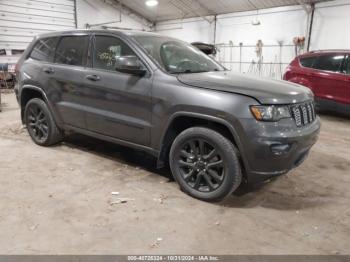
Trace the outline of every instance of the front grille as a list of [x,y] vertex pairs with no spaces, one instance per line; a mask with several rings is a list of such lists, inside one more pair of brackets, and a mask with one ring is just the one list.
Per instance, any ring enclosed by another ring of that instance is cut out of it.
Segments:
[[316,119],[316,115],[315,110],[314,103],[310,101],[311,102],[308,102],[291,106],[291,110],[293,118],[294,119],[297,126],[298,127],[302,127],[312,123]]

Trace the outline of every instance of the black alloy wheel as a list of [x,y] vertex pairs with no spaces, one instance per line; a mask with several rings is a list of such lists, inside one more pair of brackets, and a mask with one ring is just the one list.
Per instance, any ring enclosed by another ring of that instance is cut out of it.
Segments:
[[207,140],[200,138],[196,139],[191,139],[184,143],[182,148],[177,156],[177,162],[180,171],[183,178],[190,187],[198,191],[205,192],[211,192],[217,189],[222,184],[225,175],[224,162],[219,150],[212,145]]
[[34,139],[38,142],[43,142],[48,139],[49,131],[48,120],[44,112],[39,106],[35,104],[31,104],[27,109],[28,126],[27,127],[29,132]]
[[208,201],[219,201],[228,196],[240,186],[242,179],[241,167],[238,156],[238,151],[231,141],[215,130],[203,127],[192,127],[181,132],[174,141],[171,147],[169,157],[169,161],[172,173],[175,179],[178,183],[183,191],[192,196],[201,200]]
[[63,133],[58,127],[55,122],[49,109],[45,102],[41,99],[37,98],[32,98],[26,105],[24,113],[24,120],[29,134],[33,141],[37,144],[43,146],[50,146],[59,142],[63,139]]

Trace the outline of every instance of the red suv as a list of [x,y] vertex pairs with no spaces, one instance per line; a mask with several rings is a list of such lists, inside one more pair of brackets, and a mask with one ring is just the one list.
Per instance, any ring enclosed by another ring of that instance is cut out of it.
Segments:
[[283,79],[288,81],[297,83],[305,86],[311,89],[315,96],[316,105],[320,109],[336,111],[350,114],[350,50],[328,50],[326,51],[313,51],[299,56],[294,59],[288,67],[284,75]]

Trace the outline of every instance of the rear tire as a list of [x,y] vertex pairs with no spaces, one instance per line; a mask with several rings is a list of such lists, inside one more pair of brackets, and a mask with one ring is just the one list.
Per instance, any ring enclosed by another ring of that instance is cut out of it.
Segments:
[[226,138],[216,131],[207,128],[199,127],[193,127],[184,131],[177,136],[171,147],[169,160],[172,173],[175,179],[178,183],[183,191],[192,196],[201,200],[208,201],[219,201],[231,194],[238,188],[242,180],[242,175],[236,147]]
[[24,114],[24,118],[27,129],[30,136],[33,141],[37,144],[41,146],[50,146],[55,144],[59,142],[63,139],[63,135],[57,126],[45,102],[38,98],[32,98],[26,105]]

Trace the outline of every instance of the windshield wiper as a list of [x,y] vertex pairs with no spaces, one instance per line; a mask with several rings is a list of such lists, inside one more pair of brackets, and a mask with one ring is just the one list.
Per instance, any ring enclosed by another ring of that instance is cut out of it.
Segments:
[[211,71],[202,70],[204,71],[199,71],[185,70],[186,71],[170,72],[173,74],[183,74],[198,73],[202,73],[209,72]]
[[209,72],[207,71],[201,70],[203,71],[197,71],[187,70],[183,73],[200,73]]
[[218,69],[208,70],[201,70],[195,71],[188,69],[187,70],[181,71],[171,71],[168,73],[173,74],[185,74],[200,73],[215,72],[222,71]]

